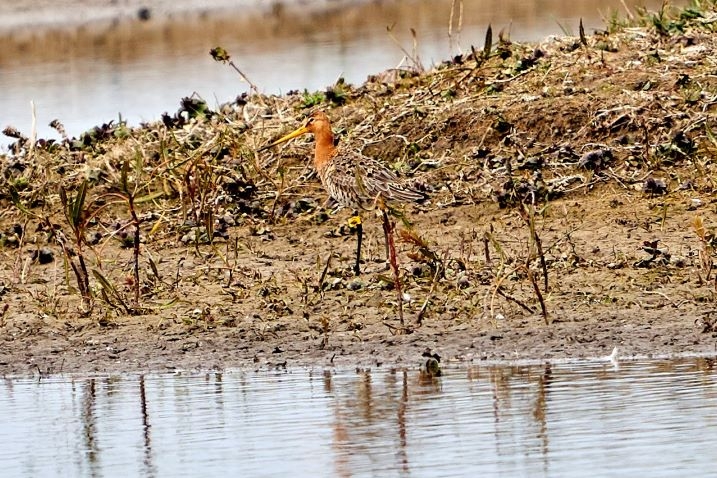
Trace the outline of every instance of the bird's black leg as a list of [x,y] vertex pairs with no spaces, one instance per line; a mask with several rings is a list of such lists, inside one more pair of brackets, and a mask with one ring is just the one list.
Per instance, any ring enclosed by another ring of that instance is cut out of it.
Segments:
[[354,272],[356,276],[360,275],[360,259],[361,255],[362,237],[362,225],[360,222],[357,226],[357,245],[356,262],[354,268]]
[[357,243],[356,260],[354,270],[355,275],[360,275],[360,264],[362,241],[362,221],[356,210],[355,213],[349,220],[349,225],[356,228],[357,234]]

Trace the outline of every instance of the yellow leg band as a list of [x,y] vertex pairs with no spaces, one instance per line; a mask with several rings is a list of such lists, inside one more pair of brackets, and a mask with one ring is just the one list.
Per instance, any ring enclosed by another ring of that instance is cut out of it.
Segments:
[[348,223],[349,227],[353,229],[357,227],[358,225],[362,224],[362,220],[361,220],[360,216],[352,216],[352,217],[348,219]]

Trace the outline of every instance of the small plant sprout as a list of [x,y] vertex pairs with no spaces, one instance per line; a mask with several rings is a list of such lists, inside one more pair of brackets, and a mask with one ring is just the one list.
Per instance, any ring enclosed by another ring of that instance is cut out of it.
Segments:
[[[64,187],[60,187],[60,196],[65,217],[73,235],[75,250],[73,254],[67,245],[67,241],[61,231],[56,231],[49,218],[44,219],[49,232],[54,235],[62,249],[66,261],[71,267],[75,275],[79,291],[87,314],[91,312],[93,304],[92,295],[90,290],[89,279],[83,249],[87,224],[90,215],[85,208],[88,184],[87,180],[83,180],[74,197],[68,196],[67,191]],[[77,256],[77,264],[74,257]]]
[[[134,279],[133,283],[134,295],[134,307],[139,307],[140,286],[139,269],[140,241],[140,221],[137,214],[135,202],[136,198],[136,187],[132,188],[129,185],[128,175],[129,169],[129,161],[125,160],[122,167],[120,182],[120,190],[127,204],[131,219],[131,223],[134,235],[133,246],[133,271]],[[141,155],[137,153],[137,159],[135,173],[140,174],[142,165]]]
[[[388,251],[388,261],[393,274],[393,287],[396,292],[398,313],[399,321],[402,329],[404,329],[404,319],[403,308],[404,296],[403,296],[400,272],[396,251],[394,237],[395,223],[389,214],[389,210],[383,204],[379,204],[379,208],[381,212],[382,223]],[[383,203],[382,199],[378,200]]]
[[228,52],[223,48],[218,46],[210,49],[210,54],[215,61],[222,63],[229,64],[240,76],[250,87],[253,92],[258,94],[259,91],[256,85],[242,72],[231,58]]
[[[715,249],[717,246],[717,238],[713,231],[708,231],[701,216],[698,215],[694,217],[692,224],[693,229],[699,240],[701,247],[699,253],[700,261],[705,274],[704,281],[709,281],[712,271],[714,263],[713,257]],[[717,274],[715,277],[715,291],[717,291]],[[702,277],[700,275],[700,282],[702,281]]]

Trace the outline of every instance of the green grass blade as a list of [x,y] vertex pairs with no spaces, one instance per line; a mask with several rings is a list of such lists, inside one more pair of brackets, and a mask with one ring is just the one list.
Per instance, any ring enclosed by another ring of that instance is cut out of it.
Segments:
[[483,58],[486,59],[490,56],[490,53],[492,49],[492,27],[489,23],[486,33],[483,51]]
[[80,186],[72,206],[71,215],[70,219],[73,226],[76,230],[81,224],[83,214],[83,210],[87,192],[87,180],[84,180]]

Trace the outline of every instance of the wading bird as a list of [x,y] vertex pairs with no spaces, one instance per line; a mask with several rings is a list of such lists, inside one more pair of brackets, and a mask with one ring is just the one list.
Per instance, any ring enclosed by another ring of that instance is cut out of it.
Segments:
[[[304,134],[313,133],[315,140],[314,165],[324,187],[332,198],[341,205],[355,210],[357,233],[357,250],[354,271],[356,275],[360,274],[360,261],[362,238],[362,226],[358,210],[371,210],[387,202],[419,201],[425,198],[424,194],[409,188],[390,170],[376,160],[344,147],[335,145],[329,117],[323,112],[317,111],[308,117],[298,129],[259,149],[264,150]],[[386,244],[388,248],[388,236]]]

